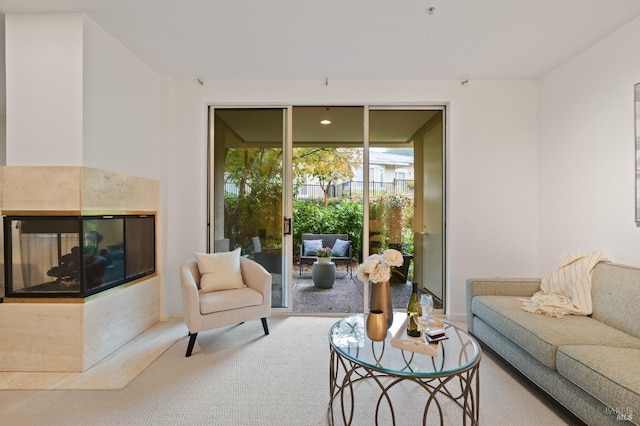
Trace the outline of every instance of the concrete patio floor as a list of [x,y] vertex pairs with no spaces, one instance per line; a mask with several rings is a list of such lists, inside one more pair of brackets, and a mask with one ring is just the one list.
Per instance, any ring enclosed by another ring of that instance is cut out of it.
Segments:
[[[302,277],[298,275],[297,270],[294,275],[293,308],[293,313],[337,313],[341,314],[363,312],[363,284],[358,280],[354,270],[353,279],[344,267],[337,267],[336,279],[332,288],[324,289],[315,287],[312,280],[310,267],[303,269]],[[402,284],[391,284],[393,308],[406,309],[412,290],[411,282]]]

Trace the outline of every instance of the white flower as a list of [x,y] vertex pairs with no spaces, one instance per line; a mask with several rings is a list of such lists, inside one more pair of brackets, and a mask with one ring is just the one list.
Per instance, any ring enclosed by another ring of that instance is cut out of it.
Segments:
[[384,264],[380,264],[369,274],[369,280],[375,283],[384,282],[389,280],[391,275],[390,266]]
[[391,276],[391,266],[401,266],[403,263],[403,255],[398,251],[393,249],[389,249],[380,254],[372,254],[358,267],[357,274],[358,279],[364,282],[369,282],[378,283],[388,281]]
[[390,266],[402,266],[404,261],[402,253],[397,250],[393,249],[388,249],[383,252],[384,263]]

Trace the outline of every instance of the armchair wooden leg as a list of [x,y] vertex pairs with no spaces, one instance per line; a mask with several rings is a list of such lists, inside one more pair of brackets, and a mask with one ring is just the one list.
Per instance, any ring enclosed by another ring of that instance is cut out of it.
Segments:
[[265,335],[269,335],[269,331],[267,322],[266,318],[261,318],[262,323]]
[[192,352],[197,336],[198,333],[191,333],[189,332],[190,339],[188,345],[188,346],[185,357],[190,357],[192,353]]

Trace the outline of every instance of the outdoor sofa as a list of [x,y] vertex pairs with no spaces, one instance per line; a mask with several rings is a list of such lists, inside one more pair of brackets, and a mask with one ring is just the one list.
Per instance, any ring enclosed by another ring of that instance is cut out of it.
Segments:
[[347,273],[352,274],[352,245],[347,234],[302,234],[299,256],[299,275],[302,275],[303,264],[313,264],[317,259],[315,252],[315,248],[322,248],[327,247],[332,248],[334,253],[331,257],[331,261],[337,264],[347,264]]
[[561,319],[523,311],[521,299],[530,297],[539,290],[541,279],[467,279],[467,312],[468,330],[483,343],[515,367],[534,383],[587,424],[594,425],[617,425],[640,422],[640,307],[640,268],[600,261],[593,270],[591,289],[593,312],[590,316],[567,315]]

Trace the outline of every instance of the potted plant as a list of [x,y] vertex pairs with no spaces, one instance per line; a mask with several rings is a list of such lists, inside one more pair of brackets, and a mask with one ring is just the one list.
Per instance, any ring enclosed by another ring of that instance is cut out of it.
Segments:
[[396,284],[400,283],[405,284],[408,279],[409,269],[410,263],[414,256],[407,252],[404,242],[400,244],[389,244],[390,248],[396,249],[402,253],[403,263],[400,265],[392,267],[392,274],[390,280],[391,283]]
[[317,248],[315,252],[317,257],[318,263],[329,263],[331,260],[332,253],[332,249],[328,247],[323,247],[325,248]]

